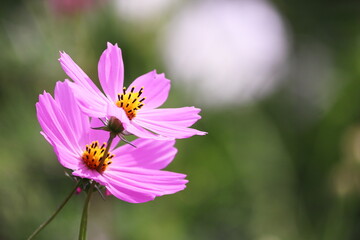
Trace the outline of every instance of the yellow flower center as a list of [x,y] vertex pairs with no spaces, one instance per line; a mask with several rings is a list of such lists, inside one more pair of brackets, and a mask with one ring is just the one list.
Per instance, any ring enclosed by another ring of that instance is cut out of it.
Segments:
[[136,87],[132,87],[130,92],[126,93],[126,87],[123,88],[123,92],[122,94],[118,94],[118,100],[116,104],[119,108],[123,108],[127,115],[127,116],[130,120],[134,118],[136,115],[137,110],[141,109],[144,105],[143,101],[147,98],[140,98],[143,92],[144,88],[145,87],[141,87],[141,88],[138,92],[134,92],[135,88]]
[[[90,146],[86,144],[86,150],[83,152],[82,159],[89,169],[97,169],[100,164],[100,160],[101,160],[104,154],[106,147],[106,143],[103,143],[100,147],[98,141],[93,141]],[[108,153],[104,162],[101,168],[101,172],[103,172],[107,169],[105,168],[112,163],[111,159],[115,156],[109,153]]]

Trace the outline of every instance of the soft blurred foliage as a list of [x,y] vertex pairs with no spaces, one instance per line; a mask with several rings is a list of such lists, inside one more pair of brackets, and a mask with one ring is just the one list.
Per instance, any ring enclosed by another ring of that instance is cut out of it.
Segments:
[[[255,101],[239,102],[236,97],[231,103],[212,105],[196,102],[197,107],[203,108],[202,118],[194,127],[209,132],[208,136],[180,140],[176,143],[180,153],[167,169],[188,174],[189,183],[187,189],[174,195],[161,197],[145,204],[130,204],[111,197],[103,201],[97,194],[93,197],[90,208],[88,239],[198,239],[311,240],[360,239],[360,2],[353,0],[315,0],[274,0],[267,2],[277,10],[287,28],[289,45],[289,57],[282,70],[282,79],[272,92]],[[107,42],[118,43],[122,49],[125,66],[125,77],[127,84],[140,75],[154,69],[164,73],[172,80],[173,86],[166,107],[192,106],[199,95],[185,91],[178,83],[182,81],[181,77],[175,76],[167,66],[159,39],[167,23],[193,1],[175,1],[155,11],[162,1],[154,1],[154,12],[151,4],[131,6],[130,10],[138,14],[132,17],[125,0],[80,1],[60,7],[56,0],[7,0],[0,3],[0,133],[1,164],[0,173],[0,240],[24,239],[55,210],[75,184],[64,175],[64,170],[57,161],[51,147],[40,134],[34,106],[40,93],[45,90],[52,93],[56,81],[66,78],[58,62],[58,51],[65,51],[97,82],[97,61]],[[36,239],[76,239],[85,194],[75,196],[49,226]],[[219,83],[218,96],[224,95],[232,85],[227,82],[225,86]],[[209,51],[208,58],[216,57]]]

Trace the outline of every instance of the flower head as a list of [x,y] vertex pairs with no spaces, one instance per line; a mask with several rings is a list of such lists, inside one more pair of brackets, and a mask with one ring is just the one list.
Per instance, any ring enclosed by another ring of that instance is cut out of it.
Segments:
[[[127,145],[116,148],[110,147],[109,151],[106,155],[103,163],[100,162],[105,153],[106,142],[109,136],[109,132],[91,129],[91,126],[99,124],[99,120],[95,119],[90,122],[89,118],[83,114],[75,103],[74,95],[70,89],[68,80],[62,83],[58,82],[55,89],[55,98],[46,92],[39,96],[39,101],[36,105],[37,115],[40,124],[42,128],[42,134],[53,147],[60,163],[66,168],[73,170],[73,175],[81,178],[85,178],[93,180],[106,187],[106,190],[118,198],[128,202],[137,203],[153,200],[157,196],[174,193],[184,189],[187,182],[185,178],[187,175],[160,170],[167,166],[173,159],[177,151],[174,147],[174,140],[164,141],[160,141],[149,139],[138,139],[132,142],[137,148]],[[115,139],[113,146],[116,146],[118,140]]]
[[139,77],[127,88],[123,86],[124,76],[124,70],[121,51],[117,44],[113,45],[108,43],[107,48],[101,55],[98,65],[98,72],[100,83],[105,94],[100,91],[90,79],[72,59],[65,53],[61,51],[59,60],[63,69],[74,82],[70,85],[73,90],[83,112],[92,117],[102,118],[107,117],[115,117],[120,120],[124,127],[125,131],[143,138],[171,139],[180,138],[186,138],[195,135],[203,135],[207,133],[189,127],[202,117],[199,116],[200,109],[193,107],[158,109],[167,99],[170,88],[170,81],[166,79],[164,74],[157,74],[155,70],[145,74]]

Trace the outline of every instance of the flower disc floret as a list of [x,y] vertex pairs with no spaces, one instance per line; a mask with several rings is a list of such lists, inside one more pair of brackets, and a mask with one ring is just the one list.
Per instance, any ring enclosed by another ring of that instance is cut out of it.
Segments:
[[[106,143],[103,143],[100,147],[98,141],[93,141],[90,145],[86,145],[86,149],[83,153],[82,155],[82,159],[86,165],[89,169],[97,169],[101,163],[102,158],[103,158],[106,147]],[[100,172],[104,172],[106,169],[106,167],[112,163],[111,159],[115,156],[110,153],[107,153],[107,155],[102,165]]]
[[137,110],[141,109],[144,105],[143,101],[147,98],[144,98],[146,97],[140,98],[143,92],[144,88],[142,86],[138,92],[134,92],[134,91],[136,87],[132,87],[130,92],[126,93],[126,87],[123,88],[123,92],[122,94],[118,93],[118,101],[116,102],[116,106],[123,109],[130,120],[134,118],[136,115]]

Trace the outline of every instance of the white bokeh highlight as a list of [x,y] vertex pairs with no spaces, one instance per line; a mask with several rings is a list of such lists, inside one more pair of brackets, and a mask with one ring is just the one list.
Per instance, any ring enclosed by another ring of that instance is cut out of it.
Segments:
[[119,17],[126,21],[137,22],[145,23],[147,21],[151,21],[158,18],[163,16],[172,6],[178,2],[178,0],[145,0],[147,1],[141,0],[114,0],[115,6],[117,10]]
[[166,27],[159,42],[159,47],[162,53],[168,70],[167,76],[171,78],[175,85],[181,81],[185,89],[194,96],[196,100],[202,104],[207,104],[213,106],[231,103],[243,103],[256,99],[267,94],[274,88],[281,77],[286,61],[288,53],[288,39],[284,24],[278,13],[269,3],[259,0],[245,0],[241,1],[201,1],[190,3],[173,18]]

